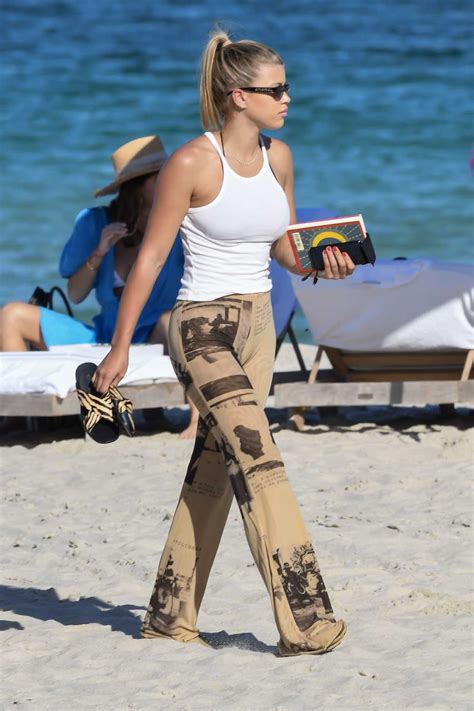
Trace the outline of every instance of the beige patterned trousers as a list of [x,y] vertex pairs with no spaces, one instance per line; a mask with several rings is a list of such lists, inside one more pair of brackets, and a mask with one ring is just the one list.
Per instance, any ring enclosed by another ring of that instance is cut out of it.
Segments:
[[275,342],[270,293],[227,296],[210,302],[178,302],[172,312],[169,336],[170,355],[178,378],[198,408],[200,417],[196,440],[177,507],[161,559],[154,588],[142,629],[142,637],[165,637],[187,642],[198,638],[197,617],[210,572],[234,495],[238,501],[249,546],[269,594],[280,639],[280,654],[319,653],[335,648],[345,634],[345,623],[334,621],[330,602],[308,534],[286,475],[279,451],[273,439],[264,410],[272,378]]

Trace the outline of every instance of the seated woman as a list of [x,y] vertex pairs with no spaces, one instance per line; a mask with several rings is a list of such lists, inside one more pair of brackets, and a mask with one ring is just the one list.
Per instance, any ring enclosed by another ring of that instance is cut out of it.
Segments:
[[[91,326],[61,313],[31,304],[11,302],[0,311],[0,351],[25,351],[30,343],[37,349],[46,350],[53,345],[88,343],[110,343],[113,334],[121,296],[126,280],[138,253],[153,200],[156,177],[168,156],[158,135],[132,140],[119,148],[111,155],[116,177],[112,183],[96,191],[95,197],[118,193],[109,205],[84,209],[78,215],[71,237],[64,247],[59,266],[60,275],[68,279],[67,290],[72,303],[81,303],[94,290],[101,309]],[[167,353],[167,335],[170,312],[175,303],[183,271],[184,260],[181,239],[177,238],[138,322],[132,338],[133,343],[163,343]],[[194,437],[198,416],[197,410],[191,405],[191,424],[181,435]]]

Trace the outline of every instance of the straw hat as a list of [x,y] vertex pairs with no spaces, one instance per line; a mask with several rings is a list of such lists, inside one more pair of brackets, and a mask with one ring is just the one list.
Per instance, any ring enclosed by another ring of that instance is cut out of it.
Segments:
[[157,172],[163,165],[168,157],[161,140],[158,136],[149,136],[130,141],[117,149],[111,156],[116,177],[114,181],[106,186],[95,191],[95,196],[97,197],[118,192],[121,185],[130,179],[151,173]]

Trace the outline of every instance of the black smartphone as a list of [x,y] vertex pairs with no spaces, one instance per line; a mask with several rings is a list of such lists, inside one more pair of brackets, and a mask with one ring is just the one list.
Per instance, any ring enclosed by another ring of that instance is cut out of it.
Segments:
[[[367,232],[365,240],[355,240],[342,243],[338,242],[333,242],[340,250],[346,252],[356,265],[369,263],[374,264],[376,260],[376,254],[372,242]],[[316,270],[324,270],[323,251],[327,248],[328,244],[324,244],[309,248],[309,254],[312,266]]]

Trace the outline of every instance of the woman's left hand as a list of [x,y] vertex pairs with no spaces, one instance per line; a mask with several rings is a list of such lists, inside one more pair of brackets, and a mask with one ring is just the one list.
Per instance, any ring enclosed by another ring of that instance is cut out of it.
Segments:
[[327,247],[322,253],[324,265],[324,271],[320,270],[317,274],[318,278],[335,279],[343,279],[351,275],[354,271],[356,266],[350,257],[346,252],[341,252],[337,246],[332,245]]

